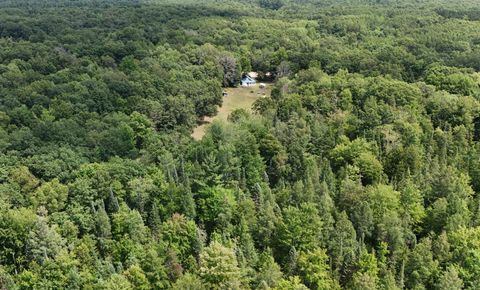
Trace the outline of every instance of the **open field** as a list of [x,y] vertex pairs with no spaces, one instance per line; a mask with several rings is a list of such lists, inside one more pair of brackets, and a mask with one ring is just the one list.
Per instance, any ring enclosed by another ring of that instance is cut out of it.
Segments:
[[221,120],[226,121],[230,113],[236,109],[242,108],[247,110],[251,110],[252,105],[256,100],[264,95],[269,96],[271,92],[271,84],[267,83],[264,89],[259,88],[258,84],[254,86],[250,87],[246,87],[228,88],[225,90],[228,95],[223,98],[223,105],[218,110],[217,115],[213,117],[209,117],[205,118],[205,123],[200,125],[193,130],[192,137],[196,140],[200,140],[203,136],[207,127],[212,121],[217,120]]

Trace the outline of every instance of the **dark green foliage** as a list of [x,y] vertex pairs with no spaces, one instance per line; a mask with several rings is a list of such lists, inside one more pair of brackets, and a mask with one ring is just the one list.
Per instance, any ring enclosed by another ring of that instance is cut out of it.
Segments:
[[[476,1],[304,0],[181,0],[78,0],[0,0],[0,289],[424,289],[474,289],[480,284],[480,37],[480,14]],[[257,99],[253,107],[234,110],[226,122],[214,121],[199,142],[190,137],[193,128],[218,112],[224,88],[238,86],[243,73],[257,71],[259,80],[272,88],[271,96]]]
[[285,3],[281,0],[259,0],[259,5],[263,8],[271,9],[276,10],[281,8],[284,4]]

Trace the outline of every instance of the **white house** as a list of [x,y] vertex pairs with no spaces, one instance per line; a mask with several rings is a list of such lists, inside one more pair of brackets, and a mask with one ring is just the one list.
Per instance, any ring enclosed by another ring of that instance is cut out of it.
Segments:
[[250,75],[246,75],[242,78],[241,83],[241,85],[246,87],[253,86],[256,84],[256,80],[249,76]]

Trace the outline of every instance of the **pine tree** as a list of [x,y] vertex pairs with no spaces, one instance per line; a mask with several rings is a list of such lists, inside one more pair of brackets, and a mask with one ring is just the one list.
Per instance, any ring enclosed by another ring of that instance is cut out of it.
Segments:
[[352,224],[348,218],[345,212],[341,212],[338,216],[331,238],[331,242],[329,244],[329,252],[331,253],[333,261],[332,261],[335,268],[338,273],[339,279],[341,283],[345,284],[352,274],[354,264],[357,258],[357,249],[358,247],[356,238],[357,238],[355,230]]
[[107,203],[107,212],[110,213],[114,213],[118,211],[119,209],[119,204],[117,199],[114,193],[112,188],[110,186],[109,191],[109,195]]
[[436,289],[441,290],[459,290],[464,289],[464,284],[462,280],[459,276],[458,270],[457,270],[455,266],[449,266],[440,276],[436,285]]
[[111,228],[110,219],[106,213],[103,201],[100,201],[100,205],[99,203],[98,208],[96,211],[96,232],[98,237],[102,238],[107,239],[111,238]]

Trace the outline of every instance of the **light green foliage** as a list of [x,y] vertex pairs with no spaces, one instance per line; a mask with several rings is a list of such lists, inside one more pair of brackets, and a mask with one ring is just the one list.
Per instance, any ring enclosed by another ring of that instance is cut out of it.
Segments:
[[467,287],[471,285],[475,285],[478,281],[480,265],[480,260],[478,259],[480,252],[480,230],[477,226],[476,228],[461,228],[449,235],[448,240],[451,246],[452,259],[459,267],[460,278],[464,279],[464,282],[468,281],[470,282],[465,283]]
[[451,266],[442,273],[436,286],[436,289],[443,290],[458,290],[463,289],[464,285],[462,280],[458,275],[458,270],[453,266]]
[[197,276],[190,273],[187,273],[182,276],[172,285],[172,289],[179,290],[192,290],[201,289],[204,287],[202,283],[202,280]]
[[118,274],[113,274],[109,279],[101,283],[100,284],[100,289],[111,290],[131,290],[135,289],[125,276]]
[[232,211],[236,204],[235,197],[232,190],[219,187],[212,188],[206,188],[198,193],[197,210],[199,218],[209,231],[213,230],[215,225],[221,228],[226,229],[232,216]]
[[151,289],[151,287],[142,269],[137,265],[131,265],[123,274],[128,280],[130,282],[134,289],[143,289],[141,290]]
[[58,179],[55,179],[51,181],[43,184],[36,189],[33,193],[31,197],[31,202],[35,207],[42,206],[46,208],[50,212],[55,212],[63,209],[67,200],[68,194],[68,187],[60,183]]
[[25,208],[19,209],[11,209],[3,211],[0,216],[0,224],[1,232],[0,230],[1,259],[1,263],[5,265],[26,264],[30,260],[24,255],[24,251],[29,239],[31,230],[33,229],[37,222],[37,218],[32,210]]
[[351,282],[350,289],[378,289],[379,285],[378,273],[379,271],[376,257],[373,253],[369,253],[364,250],[360,256],[357,266],[359,269],[353,276]]
[[[320,242],[322,222],[318,216],[318,211],[313,204],[306,203],[297,208],[292,206],[286,208],[283,213],[284,217],[283,221],[278,227],[277,240],[283,251],[280,253],[287,253],[292,248],[303,251],[312,250],[316,248]],[[300,239],[297,237],[303,237]]]
[[421,91],[416,86],[403,82],[395,80],[382,78],[369,79],[367,95],[374,96],[376,100],[382,101],[390,105],[405,106],[415,107],[421,96]]
[[186,261],[188,257],[192,258],[196,256],[200,249],[201,245],[198,239],[198,231],[194,222],[178,214],[174,214],[171,218],[163,223],[160,228],[161,240],[165,245],[168,248],[176,252],[180,261]]
[[334,165],[339,166],[344,166],[349,164],[359,168],[359,173],[362,177],[362,182],[365,184],[370,184],[379,182],[383,176],[383,167],[373,154],[372,144],[363,139],[356,139],[351,141],[344,137],[341,144],[337,145],[330,153]]
[[362,177],[362,181],[366,184],[374,184],[380,182],[383,176],[383,167],[381,163],[377,160],[375,156],[369,153],[361,153],[355,161],[355,164],[359,167]]
[[126,205],[122,205],[118,213],[115,213],[112,217],[112,233],[114,237],[119,238],[123,237],[127,237],[133,241],[137,241],[139,242],[145,239],[148,232],[148,229],[144,226],[142,218],[138,212],[139,211],[129,209]]
[[478,87],[475,82],[477,82],[470,72],[470,74],[465,74],[459,69],[451,67],[443,66],[436,64],[429,67],[426,72],[426,80],[427,82],[436,86],[451,93],[456,94],[467,95],[478,94]]
[[259,266],[255,283],[256,283],[256,288],[267,288],[265,287],[275,288],[281,279],[282,277],[281,267],[277,264],[271,254],[267,252],[260,254],[259,262]]
[[[467,289],[480,286],[479,254],[480,194],[480,11],[475,0],[334,0],[94,0],[2,0],[0,6],[0,289]],[[243,74],[257,72],[257,84],[266,83],[266,87],[235,88]],[[227,116],[231,103],[248,104],[258,101]],[[200,138],[191,131],[200,127],[207,133]]]
[[381,223],[389,216],[396,215],[398,210],[400,206],[400,193],[394,190],[391,186],[382,185],[378,185],[373,187],[369,188],[367,195],[368,201],[373,212],[374,223]]
[[23,193],[28,193],[34,190],[39,184],[39,183],[38,179],[33,176],[27,167],[21,166],[12,171],[10,176],[10,180],[14,183],[18,185]]
[[300,278],[297,276],[292,276],[294,277],[290,277],[287,279],[282,279],[279,284],[276,288],[273,289],[277,290],[304,290],[308,289],[303,283],[302,285]]
[[407,179],[401,187],[400,192],[400,203],[403,209],[403,213],[407,218],[412,225],[418,225],[426,215],[425,211],[423,198],[420,191],[411,179]]
[[323,249],[317,249],[312,251],[302,252],[299,254],[298,261],[298,267],[305,284],[311,288],[316,289],[340,289],[340,287],[331,275],[331,271],[329,266],[328,257]]
[[240,289],[240,270],[238,267],[236,258],[233,250],[219,243],[214,241],[200,253],[200,265],[199,274],[205,286],[211,289]]

